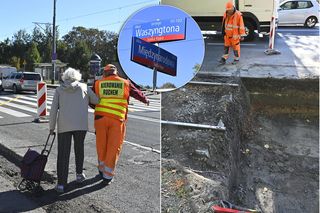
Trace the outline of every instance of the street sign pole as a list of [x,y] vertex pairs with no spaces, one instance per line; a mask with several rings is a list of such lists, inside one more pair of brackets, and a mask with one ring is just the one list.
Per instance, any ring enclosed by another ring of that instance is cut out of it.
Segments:
[[[156,67],[153,67],[153,92],[156,93],[157,79],[157,71]],[[155,43],[156,46],[159,46],[159,43]],[[158,54],[160,54],[160,50],[159,48]]]
[[157,71],[155,67],[153,69],[153,92],[155,93],[156,92],[157,78]]

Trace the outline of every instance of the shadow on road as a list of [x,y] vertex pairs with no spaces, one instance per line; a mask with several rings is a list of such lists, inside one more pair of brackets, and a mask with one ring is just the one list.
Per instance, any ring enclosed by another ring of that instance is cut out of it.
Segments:
[[[107,185],[102,182],[100,176],[98,175],[94,177],[86,180],[82,184],[77,184],[75,181],[68,184],[66,190],[66,192],[62,194],[58,194],[54,189],[45,190],[37,194],[33,194],[29,192],[21,192],[18,190],[13,190],[5,192],[0,193],[0,201],[1,205],[6,204],[0,208],[0,212],[21,212],[30,211],[49,205],[53,204],[58,201],[67,201],[81,196],[87,194],[97,191],[107,186]],[[21,200],[26,200],[26,196],[27,197],[32,199],[29,199],[35,203],[27,202],[24,206],[19,204],[24,203],[16,199],[20,193]]]

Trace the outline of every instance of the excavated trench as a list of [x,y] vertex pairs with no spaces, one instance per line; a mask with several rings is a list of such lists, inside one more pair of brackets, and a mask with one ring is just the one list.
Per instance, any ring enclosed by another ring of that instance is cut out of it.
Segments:
[[190,123],[225,126],[227,130],[202,129],[162,124],[162,212],[211,212],[210,208],[215,201],[223,199],[245,207],[258,209],[264,212],[318,212],[319,204],[318,184],[319,152],[318,137],[319,97],[318,80],[285,80],[263,79],[213,78],[198,75],[194,81],[220,82],[220,85],[207,85],[189,84],[175,91],[162,95],[162,120],[176,121]]

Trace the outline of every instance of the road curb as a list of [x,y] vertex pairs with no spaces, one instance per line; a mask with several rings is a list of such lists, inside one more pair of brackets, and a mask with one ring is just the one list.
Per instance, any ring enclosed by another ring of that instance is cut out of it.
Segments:
[[47,84],[47,87],[50,88],[56,88],[61,85],[57,85]]

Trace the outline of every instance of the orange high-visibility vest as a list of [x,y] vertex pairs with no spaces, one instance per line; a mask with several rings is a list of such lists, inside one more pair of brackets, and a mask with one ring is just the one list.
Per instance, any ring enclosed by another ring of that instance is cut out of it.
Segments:
[[96,80],[95,86],[95,90],[100,99],[100,103],[95,106],[95,115],[107,116],[110,117],[121,120],[125,120],[127,116],[128,104],[130,88],[129,81],[115,75],[112,75],[97,81]]
[[245,29],[241,12],[237,11],[235,11],[235,12],[232,16],[228,17],[226,13],[224,13],[223,20],[225,30],[225,34],[228,38],[239,39],[240,39],[241,36],[246,36],[245,31]]

